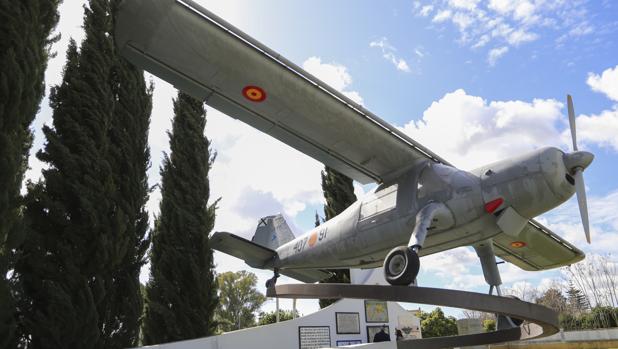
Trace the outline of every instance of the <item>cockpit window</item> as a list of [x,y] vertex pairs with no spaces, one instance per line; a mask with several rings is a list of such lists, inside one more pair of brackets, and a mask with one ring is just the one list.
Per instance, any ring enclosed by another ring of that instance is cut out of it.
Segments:
[[387,186],[381,186],[377,188],[373,195],[368,197],[367,201],[363,202],[361,206],[360,215],[361,220],[365,219],[392,209],[396,207],[398,184]]

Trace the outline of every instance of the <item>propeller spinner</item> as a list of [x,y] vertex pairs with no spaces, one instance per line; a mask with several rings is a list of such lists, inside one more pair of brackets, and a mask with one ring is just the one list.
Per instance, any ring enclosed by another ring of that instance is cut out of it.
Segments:
[[564,159],[565,165],[572,174],[574,179],[576,192],[579,208],[581,218],[585,233],[586,239],[589,244],[591,243],[588,213],[585,186],[583,176],[583,172],[594,159],[594,155],[590,152],[578,150],[576,136],[576,124],[572,98],[570,95],[567,95],[568,115],[573,147],[573,152],[565,155]]

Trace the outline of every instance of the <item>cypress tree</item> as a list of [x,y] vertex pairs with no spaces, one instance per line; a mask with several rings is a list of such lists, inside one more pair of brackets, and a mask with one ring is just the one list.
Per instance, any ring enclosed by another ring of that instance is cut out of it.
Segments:
[[567,302],[570,309],[573,313],[580,313],[591,308],[589,305],[584,294],[582,293],[580,289],[575,288],[572,284],[569,284],[569,287],[566,292],[567,294]]
[[57,23],[58,19],[57,8],[60,0],[42,0],[16,1],[0,0],[0,166],[0,348],[11,347],[17,325],[15,317],[15,305],[9,290],[9,284],[6,278],[7,271],[11,268],[10,254],[22,238],[21,229],[21,203],[20,191],[32,140],[32,135],[29,128],[39,108],[40,102],[45,90],[44,75],[47,65],[50,45],[56,38],[50,38],[50,33]]
[[146,291],[146,306],[143,332],[144,344],[155,344],[206,336],[214,333],[216,327],[212,317],[218,303],[214,276],[212,251],[208,244],[209,235],[214,225],[216,202],[209,204],[209,185],[208,176],[214,157],[210,152],[208,140],[204,135],[206,120],[203,103],[180,92],[174,102],[173,130],[169,133],[171,154],[165,156],[162,168],[160,214],[156,220],[150,256],[151,262],[151,275]]
[[[52,88],[50,99],[53,110],[53,128],[45,126],[43,131],[47,139],[45,149],[36,155],[50,167],[43,171],[44,182],[29,185],[25,213],[28,229],[16,267],[22,294],[20,305],[23,327],[22,339],[29,348],[94,348],[99,340],[97,305],[105,288],[101,283],[100,269],[105,252],[101,239],[112,240],[104,230],[110,229],[107,216],[111,211],[111,205],[108,198],[112,188],[110,169],[101,152],[108,146],[105,134],[111,113],[103,98],[95,97],[105,89],[96,89],[85,79],[89,72],[94,79],[97,72],[105,72],[105,66],[92,65],[84,62],[84,56],[79,54],[75,42],[70,42],[62,85]],[[89,103],[97,103],[99,108],[90,108]]]
[[53,127],[45,126],[43,130],[47,140],[44,150],[36,155],[50,167],[42,172],[44,181],[30,187],[26,202],[26,217],[29,227],[16,267],[23,299],[19,302],[23,316],[23,338],[33,348],[61,347],[89,348],[105,346],[103,326],[106,318],[104,314],[112,303],[108,291],[114,286],[111,275],[125,259],[131,240],[126,233],[130,218],[119,203],[119,196],[113,173],[114,164],[110,162],[110,129],[113,125],[116,101],[111,82],[115,63],[111,32],[110,6],[108,0],[91,0],[85,11],[84,29],[86,36],[78,53],[76,43],[70,42],[62,84],[52,89],[50,101],[53,111]]
[[316,210],[315,215],[315,217],[314,226],[317,227],[321,224],[321,221],[319,216]]
[[[139,278],[140,270],[145,262],[145,254],[149,244],[146,234],[149,227],[148,214],[145,208],[150,193],[146,172],[150,165],[150,153],[148,145],[148,134],[152,102],[152,82],[148,87],[145,82],[143,71],[136,68],[123,58],[115,54],[110,81],[115,102],[109,135],[110,142],[109,159],[116,189],[116,203],[121,211],[125,213],[127,221],[124,233],[127,243],[127,251],[120,263],[107,276],[108,289],[104,301],[99,309],[100,317],[99,323],[102,334],[101,346],[105,348],[124,348],[138,345],[140,324],[143,308],[143,299]],[[112,0],[111,5],[113,15],[120,1]]]
[[[342,212],[353,203],[357,200],[354,191],[352,179],[331,168],[326,165],[325,170],[321,172],[322,188],[326,202],[324,207],[325,219],[326,221],[336,216]],[[336,269],[330,271],[334,274],[329,278],[321,282],[326,283],[350,283],[350,273],[349,269]],[[337,301],[339,299],[319,299],[321,309]]]

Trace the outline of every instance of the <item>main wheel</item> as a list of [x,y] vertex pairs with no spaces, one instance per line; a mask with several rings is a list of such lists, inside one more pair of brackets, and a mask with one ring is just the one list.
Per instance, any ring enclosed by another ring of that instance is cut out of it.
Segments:
[[415,279],[419,271],[420,265],[420,261],[417,253],[406,246],[401,246],[390,251],[384,261],[384,276],[387,282],[392,285],[410,285]]

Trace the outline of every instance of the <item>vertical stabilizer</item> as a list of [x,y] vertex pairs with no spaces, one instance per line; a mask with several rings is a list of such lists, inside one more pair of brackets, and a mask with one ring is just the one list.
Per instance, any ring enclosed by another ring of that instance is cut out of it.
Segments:
[[259,220],[256,231],[252,239],[252,242],[270,249],[274,250],[280,246],[294,239],[294,235],[281,214],[278,214],[270,216],[264,217]]

